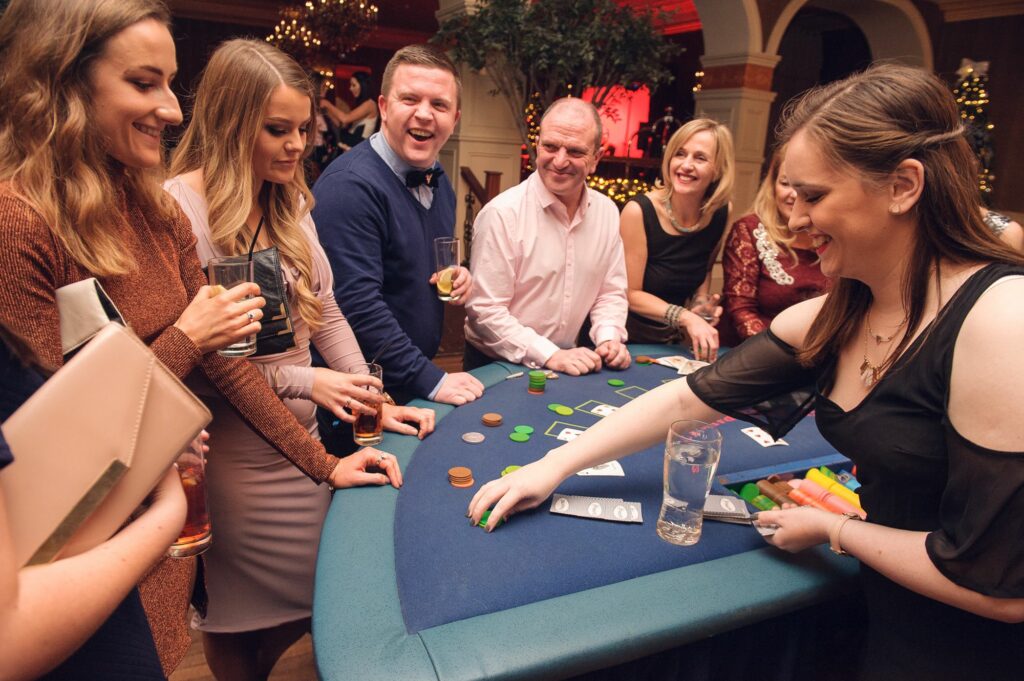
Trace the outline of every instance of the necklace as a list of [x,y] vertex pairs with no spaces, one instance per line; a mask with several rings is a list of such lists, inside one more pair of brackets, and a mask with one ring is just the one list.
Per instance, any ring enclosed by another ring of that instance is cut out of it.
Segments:
[[677,221],[672,210],[670,199],[668,196],[662,200],[662,205],[665,212],[669,219],[671,225],[678,233],[691,233],[698,230],[698,226],[696,225],[688,228],[680,225]]
[[901,322],[897,325],[892,334],[886,337],[875,333],[871,327],[870,322],[870,310],[865,316],[868,334],[874,339],[876,344],[878,345],[891,342],[899,333],[908,320],[908,316],[905,316]]
[[871,388],[879,381],[882,375],[885,362],[883,361],[882,365],[874,365],[868,358],[867,354],[868,348],[867,339],[865,339],[864,348],[863,361],[859,369],[861,379],[867,388]]

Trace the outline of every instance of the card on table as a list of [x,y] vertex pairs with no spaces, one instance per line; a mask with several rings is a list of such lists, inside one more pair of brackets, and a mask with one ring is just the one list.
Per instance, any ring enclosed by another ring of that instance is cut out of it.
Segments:
[[750,426],[741,429],[741,432],[749,437],[763,447],[778,446],[788,446],[787,442],[780,438],[776,440],[771,437],[767,432],[760,428],[755,426]]
[[575,475],[584,476],[616,476],[620,477],[624,476],[624,471],[621,465],[618,461],[611,461],[600,465],[578,471]]
[[554,494],[549,512],[579,517],[624,522],[642,523],[642,510],[640,502],[630,502],[619,499]]

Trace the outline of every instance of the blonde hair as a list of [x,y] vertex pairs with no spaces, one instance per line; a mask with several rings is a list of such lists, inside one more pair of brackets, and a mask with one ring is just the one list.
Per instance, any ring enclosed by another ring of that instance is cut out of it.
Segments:
[[[966,140],[955,100],[945,84],[935,75],[916,68],[894,64],[881,64],[839,81],[810,90],[787,106],[780,128],[779,141],[786,144],[796,134],[803,131],[832,168],[857,176],[868,186],[882,186],[903,161],[914,158],[924,166],[924,187],[912,211],[916,218],[915,243],[900,290],[908,317],[907,332],[882,367],[887,369],[909,345],[924,314],[930,277],[938,278],[942,261],[958,264],[997,262],[1024,265],[1024,257],[998,239],[983,223],[979,193],[971,171],[975,158]],[[839,277],[812,324],[798,358],[806,364],[816,364],[834,356],[855,337],[873,298],[870,289],[860,281]]]
[[167,221],[177,215],[177,208],[160,186],[162,169],[124,168],[107,153],[103,138],[93,129],[90,74],[94,61],[102,55],[109,40],[128,27],[149,18],[169,26],[170,16],[161,0],[12,0],[0,19],[0,179],[10,181],[40,215],[77,263],[98,276],[125,274],[135,266],[112,226],[123,220],[123,190],[140,202],[144,212]]
[[655,182],[655,190],[661,192],[663,200],[670,200],[673,194],[672,184],[669,180],[670,173],[669,166],[678,149],[697,133],[706,131],[711,132],[715,139],[714,162],[715,175],[706,192],[700,207],[700,217],[696,226],[703,228],[708,225],[715,212],[728,204],[731,198],[734,181],[734,157],[732,136],[727,127],[713,120],[705,118],[697,118],[686,123],[675,132],[669,140],[664,151],[660,178]]
[[[300,272],[295,287],[298,314],[315,330],[322,324],[322,305],[312,290],[312,255],[308,241],[298,224],[313,207],[313,198],[300,167],[287,184],[264,183],[254,196],[253,154],[256,140],[262,128],[267,104],[274,90],[282,85],[293,88],[310,98],[310,121],[315,120],[315,94],[306,73],[291,57],[262,41],[235,38],[224,43],[211,56],[195,94],[191,122],[173,156],[170,173],[174,176],[202,169],[212,243],[228,255],[246,253],[255,231],[245,224],[253,206],[257,201],[264,211],[266,233],[285,259]],[[303,157],[309,154],[313,136],[308,134]]]
[[792,258],[795,266],[800,260],[792,247],[793,242],[797,239],[797,235],[790,231],[779,210],[776,194],[776,184],[781,173],[781,167],[784,157],[785,147],[781,146],[776,148],[771,157],[767,173],[761,183],[755,196],[751,210],[757,217],[759,221],[764,227],[770,240]]

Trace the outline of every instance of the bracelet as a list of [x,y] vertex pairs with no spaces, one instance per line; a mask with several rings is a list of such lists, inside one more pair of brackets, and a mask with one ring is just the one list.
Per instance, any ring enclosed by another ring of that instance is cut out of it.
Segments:
[[669,304],[664,315],[664,318],[667,324],[671,328],[676,328],[682,309],[679,305]]
[[829,538],[830,548],[833,553],[837,555],[844,556],[849,554],[841,547],[840,540],[840,533],[847,522],[854,519],[861,520],[860,516],[855,513],[848,512],[843,514],[841,518],[837,520],[829,530]]

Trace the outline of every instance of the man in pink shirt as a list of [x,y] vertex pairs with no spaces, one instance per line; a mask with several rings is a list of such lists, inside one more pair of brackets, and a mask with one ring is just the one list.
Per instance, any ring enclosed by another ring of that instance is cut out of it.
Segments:
[[[618,229],[619,213],[610,198],[586,187],[586,177],[594,171],[601,154],[601,124],[596,108],[580,99],[565,98],[551,104],[541,122],[537,150],[537,171],[522,183],[497,196],[483,208],[475,220],[471,267],[475,286],[466,306],[466,370],[497,359],[579,375],[608,367],[621,370],[630,364],[625,325],[628,307],[623,249]],[[576,339],[587,316],[591,321],[590,337],[596,349],[576,347]]]

